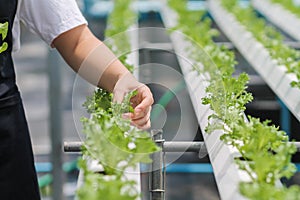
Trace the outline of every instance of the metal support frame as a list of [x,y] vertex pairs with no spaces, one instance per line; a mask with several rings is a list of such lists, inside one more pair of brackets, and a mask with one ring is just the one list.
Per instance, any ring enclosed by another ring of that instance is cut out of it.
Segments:
[[286,132],[289,137],[292,135],[290,135],[291,133],[291,116],[289,110],[283,102],[279,99],[276,101],[278,101],[281,109],[280,110],[280,125],[282,130]]
[[62,100],[61,81],[61,59],[57,51],[49,50],[48,57],[48,66],[49,72],[48,70],[49,82],[49,103],[50,111],[49,115],[50,121],[49,120],[50,125],[49,127],[50,131],[51,147],[51,160],[53,165],[53,169],[52,173],[53,177],[53,199],[60,200],[64,199],[63,194],[63,181],[64,173],[62,167],[63,161],[61,148],[62,142],[62,103],[61,98]]
[[157,145],[157,146],[161,148],[161,150],[152,154],[152,166],[151,175],[150,182],[151,180],[150,187],[151,200],[164,200],[165,198],[165,177],[164,170],[165,166],[164,164],[165,162],[163,150],[163,145],[165,141],[162,137],[162,131],[158,130],[154,130],[156,131],[151,131],[153,139]]
[[[177,142],[164,141],[162,149],[163,149],[163,152],[192,152],[207,153],[207,150],[204,142],[201,141],[197,142],[185,142],[175,141]],[[81,147],[83,144],[83,142],[64,142],[64,151],[67,152],[79,152],[81,151]],[[300,152],[300,142],[292,142],[296,145],[297,149],[297,152]]]
[[[165,152],[192,152],[207,153],[207,151],[204,142],[167,142],[163,139],[161,130],[152,130],[151,133],[152,137],[155,142],[161,149],[161,150],[152,154],[152,159],[153,161],[151,165],[150,182],[150,190],[149,188],[151,200],[165,200],[165,175],[166,171],[165,164]],[[82,142],[64,142],[64,152],[80,152],[83,144]]]
[[[207,151],[204,142],[192,142],[168,141],[164,141],[163,146],[162,148],[164,152],[201,152],[206,153]],[[83,142],[64,142],[64,151],[67,152],[79,152],[81,151],[81,147],[83,144]],[[299,146],[300,148],[300,143]]]
[[[207,154],[207,150],[204,142],[198,141],[200,142],[183,142],[179,141],[174,142],[170,142],[165,141],[162,137],[162,131],[151,131],[153,139],[156,143],[161,149],[161,151],[155,152],[152,156],[153,161],[151,165],[150,179],[150,196],[151,200],[165,200],[165,175],[166,171],[165,162],[165,153],[170,152],[199,152],[199,154]],[[64,152],[80,152],[83,144],[82,142],[64,142]],[[297,151],[300,152],[300,142],[294,142],[297,148]]]

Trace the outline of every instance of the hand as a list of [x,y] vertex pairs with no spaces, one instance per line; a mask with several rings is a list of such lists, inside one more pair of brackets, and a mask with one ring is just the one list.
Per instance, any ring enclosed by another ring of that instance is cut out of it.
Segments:
[[134,78],[132,74],[128,73],[120,78],[118,82],[116,84],[113,91],[114,97],[113,101],[120,103],[128,92],[135,90],[137,90],[137,95],[131,98],[131,103],[134,109],[134,113],[126,113],[122,116],[131,120],[132,125],[144,130],[149,129],[151,126],[150,118],[151,106],[154,102],[152,94],[149,88],[145,85],[139,82]]

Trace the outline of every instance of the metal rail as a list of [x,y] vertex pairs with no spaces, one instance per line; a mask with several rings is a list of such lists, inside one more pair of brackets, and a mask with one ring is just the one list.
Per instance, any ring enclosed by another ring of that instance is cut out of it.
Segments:
[[[162,146],[163,152],[192,152],[207,153],[207,150],[204,142],[176,142],[164,141]],[[67,152],[81,152],[81,148],[83,144],[83,142],[64,142],[64,151]],[[297,149],[297,152],[300,152],[300,142],[293,142],[295,145]]]
[[[162,148],[164,152],[199,152],[203,153],[207,152],[204,142],[171,142],[165,141],[163,144]],[[77,141],[75,142],[64,142],[64,151],[67,152],[81,152],[81,148],[83,144],[83,142],[79,142]]]
[[[150,177],[149,182],[150,180],[150,187],[149,191],[151,196],[151,200],[165,200],[165,178],[166,180],[165,173],[166,172],[165,165],[165,157],[164,152],[199,152],[199,155],[207,154],[207,150],[205,146],[204,142],[166,142],[162,137],[162,131],[152,131],[152,138],[156,143],[162,150],[152,154],[152,159],[153,161],[151,165],[151,172],[149,173]],[[64,148],[65,152],[80,152],[83,142],[64,142]],[[297,151],[300,152],[300,142],[294,142],[297,148]]]
[[[151,165],[150,179],[150,188],[151,200],[165,200],[165,159],[164,152],[198,152],[207,153],[204,142],[166,142],[162,137],[162,130],[152,130],[151,133],[153,140],[161,149],[161,150],[152,154],[152,159],[153,161]],[[80,152],[84,142],[64,142],[64,152]]]

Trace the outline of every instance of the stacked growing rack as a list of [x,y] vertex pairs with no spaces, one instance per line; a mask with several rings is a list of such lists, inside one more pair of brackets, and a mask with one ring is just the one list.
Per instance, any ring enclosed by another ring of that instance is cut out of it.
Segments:
[[[195,44],[185,36],[178,32],[172,32],[170,35],[175,52],[185,79],[186,84],[192,101],[199,125],[201,129],[206,147],[207,152],[214,170],[214,174],[221,198],[226,200],[237,199],[245,199],[240,192],[240,182],[248,182],[252,180],[251,174],[240,168],[236,161],[240,159],[242,155],[236,148],[226,144],[220,138],[227,132],[221,129],[208,131],[207,127],[215,122],[216,126],[221,125],[212,117],[215,113],[211,105],[206,105],[202,104],[203,100],[209,96],[207,89],[210,84],[210,73],[203,71],[200,73],[195,70],[195,60],[191,59],[189,53],[186,49]],[[292,81],[298,82],[297,77],[293,74],[288,74],[286,68],[277,64],[262,44],[260,44],[248,30],[235,19],[233,15],[229,13],[222,7],[220,1],[216,0],[209,0],[208,5],[209,11],[219,26],[232,42],[239,51],[255,69],[293,113],[300,120],[300,90],[289,85]],[[178,20],[178,14],[168,7],[165,1],[160,10],[164,25],[168,28],[172,28],[176,27]],[[197,56],[210,56],[200,51]],[[138,36],[131,37],[134,44],[136,43]],[[197,67],[203,67],[203,63],[197,62]],[[137,55],[133,55],[130,59],[137,60]],[[276,182],[279,187],[282,183]],[[280,135],[282,132],[276,132]],[[284,136],[284,142],[287,137]],[[254,4],[258,4],[256,0]]]
[[[295,167],[290,162],[290,153],[294,152],[292,145],[288,143],[286,134],[279,131],[266,123],[256,123],[260,120],[251,118],[249,124],[245,123],[244,119],[240,118],[242,109],[236,105],[242,102],[247,104],[247,101],[240,101],[236,97],[243,99],[249,98],[246,93],[234,91],[226,79],[232,79],[233,83],[236,81],[241,83],[239,87],[243,87],[243,74],[234,80],[230,75],[232,70],[230,66],[235,63],[231,61],[231,54],[224,48],[219,48],[211,42],[210,30],[197,25],[195,18],[197,15],[189,15],[183,7],[186,6],[174,1],[170,1],[177,12],[176,15],[165,6],[163,12],[163,17],[166,27],[178,29],[187,35],[180,34],[175,32],[170,35],[186,81],[190,87],[189,91],[208,152],[214,169],[214,173],[218,187],[220,195],[222,199],[242,199],[240,192],[252,199],[263,198],[274,198],[279,199],[286,195],[295,199],[299,198],[299,190],[296,186],[289,189],[279,189],[280,182],[278,177],[289,177],[295,172]],[[276,62],[270,57],[264,57],[269,55],[268,51],[263,51],[263,45],[257,42],[251,33],[244,31],[244,27],[236,21],[234,16],[228,13],[221,5],[220,1],[212,0],[208,2],[210,12],[217,23],[237,48],[255,68],[265,62],[268,64],[267,71],[261,71],[262,78],[268,78],[274,80],[268,82],[274,88],[280,87],[279,96],[288,103],[290,107],[297,110],[299,96],[299,92],[294,92],[297,88],[292,88],[290,84],[298,81],[297,77],[292,74],[287,74],[285,68],[270,69]],[[272,163],[280,153],[286,154],[287,161],[281,170],[279,169],[281,165],[268,166],[269,173],[261,167],[265,159]],[[258,146],[266,138],[266,133],[258,128],[260,126],[272,135],[274,142],[264,144],[271,147],[265,149]],[[229,104],[225,101],[223,106],[218,105],[217,101],[223,98],[232,97],[233,102],[237,100],[237,103]],[[288,150],[281,151],[275,146],[279,141]],[[275,194],[267,193],[263,194],[264,189],[273,188]],[[259,148],[266,153],[250,154],[258,150],[255,148]],[[233,6],[235,1],[226,1],[228,7]],[[225,106],[224,114],[229,116],[229,118],[220,114]],[[239,161],[240,157],[240,152],[246,161]],[[236,109],[238,114],[227,114]],[[216,68],[214,62],[207,62],[211,57],[216,63]],[[250,141],[256,137],[261,138],[256,141]],[[208,102],[210,107],[202,106]],[[208,21],[203,20],[203,22],[198,22],[204,24]],[[269,152],[275,149],[273,155]],[[287,171],[281,174],[280,170]],[[239,150],[232,148],[231,144]],[[240,121],[234,124],[234,120]],[[226,151],[231,148],[234,151]],[[195,28],[194,32],[189,30]],[[197,45],[200,47],[192,49]],[[225,63],[220,62],[221,58]],[[201,37],[196,35],[201,33]],[[225,146],[226,142],[230,146]],[[216,78],[217,73],[220,77]],[[220,125],[219,120],[223,122]],[[253,189],[252,193],[248,191]],[[210,80],[211,76],[215,77]],[[202,44],[202,48],[198,45]],[[263,57],[258,55],[263,54]],[[267,176],[271,177],[272,181]],[[272,72],[271,77],[269,73]],[[223,141],[219,140],[221,137]],[[193,40],[189,39],[190,36]]]
[[[283,66],[278,64],[270,55],[267,49],[259,42],[255,38],[251,33],[252,32],[247,31],[246,27],[242,25],[229,13],[220,5],[220,1],[211,0],[209,6],[210,12],[219,26],[230,40],[232,41],[235,46],[242,54],[251,65],[265,81],[276,94],[286,105],[293,114],[300,120],[300,89],[291,87],[290,83],[293,81],[297,81],[295,74],[287,74],[287,69]],[[277,14],[275,15],[283,17]]]

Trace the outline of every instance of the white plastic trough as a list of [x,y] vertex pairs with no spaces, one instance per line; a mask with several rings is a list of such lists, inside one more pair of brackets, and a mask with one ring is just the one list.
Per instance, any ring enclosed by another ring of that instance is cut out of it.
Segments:
[[283,7],[279,4],[275,3],[273,3],[269,0],[252,0],[252,4],[254,8],[264,15],[267,19],[277,26],[283,30],[295,39],[299,41],[300,41],[300,31],[299,33],[300,27],[300,18],[296,15]]
[[[300,89],[291,87],[290,84],[293,81],[298,80],[294,74],[287,74],[285,66],[280,66],[273,60],[269,54],[268,50],[260,43],[254,37],[251,32],[247,31],[246,27],[239,23],[233,15],[225,10],[221,5],[219,0],[209,0],[209,10],[218,25],[230,40],[231,40],[238,50],[276,94],[280,98],[299,121],[300,121]],[[261,1],[266,1],[264,0],[258,0]]]
[[[214,112],[208,106],[201,103],[201,99],[206,96],[205,88],[207,87],[209,78],[207,74],[199,75],[196,72],[192,71],[192,62],[189,58],[189,56],[185,48],[191,45],[182,34],[174,33],[170,34],[173,46],[183,73],[190,96],[204,139],[205,144],[207,149],[213,169],[215,178],[221,199],[224,200],[240,200],[245,199],[239,192],[238,186],[241,181],[248,181],[249,177],[246,173],[239,169],[234,160],[236,157],[240,157],[240,153],[235,149],[223,143],[220,139],[220,136],[224,133],[221,131],[215,131],[210,134],[205,133],[205,128],[208,124],[208,116]],[[161,11],[161,15],[166,28],[173,28],[177,23],[177,14],[165,4]]]

